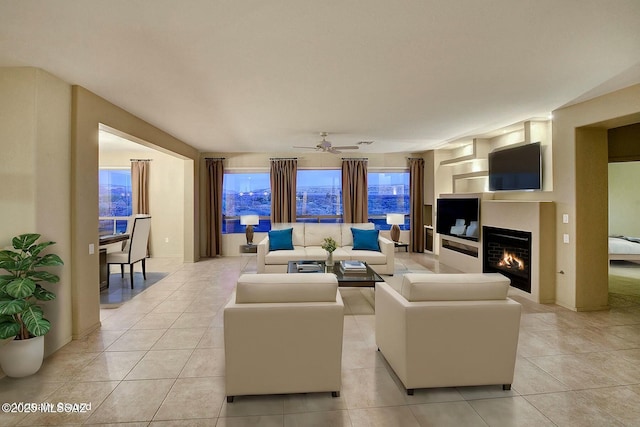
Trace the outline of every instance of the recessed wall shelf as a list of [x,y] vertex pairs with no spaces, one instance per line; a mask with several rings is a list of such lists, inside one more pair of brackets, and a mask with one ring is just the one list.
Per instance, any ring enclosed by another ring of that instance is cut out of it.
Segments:
[[486,159],[490,148],[489,139],[474,138],[471,143],[455,150],[453,154],[455,157],[440,162],[440,166],[451,166],[473,161],[477,159]]
[[[452,184],[453,192],[455,193],[482,192],[486,191],[486,187],[488,186],[488,171],[484,170],[481,171],[459,174],[452,176]],[[482,180],[482,182],[478,182],[477,184],[470,188],[470,180]]]

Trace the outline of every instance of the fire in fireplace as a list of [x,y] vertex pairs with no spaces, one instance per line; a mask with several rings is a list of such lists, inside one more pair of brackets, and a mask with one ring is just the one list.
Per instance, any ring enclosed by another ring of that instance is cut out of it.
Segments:
[[523,231],[497,228],[484,226],[482,235],[483,243],[483,272],[499,272],[510,278],[511,285],[526,292],[531,293],[531,233]]
[[515,270],[517,271],[525,269],[524,261],[519,258],[514,254],[504,250],[502,259],[498,262],[498,266],[503,269],[510,270]]

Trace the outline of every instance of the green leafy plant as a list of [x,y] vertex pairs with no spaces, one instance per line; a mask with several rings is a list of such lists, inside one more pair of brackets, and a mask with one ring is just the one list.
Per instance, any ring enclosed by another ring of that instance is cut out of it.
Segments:
[[331,253],[335,251],[337,247],[337,244],[335,240],[331,237],[326,237],[328,238],[324,238],[324,242],[321,247],[328,252]]
[[63,265],[63,261],[58,255],[52,254],[40,255],[43,250],[56,242],[48,242],[36,243],[41,236],[37,234],[22,234],[12,239],[13,250],[0,250],[0,268],[4,269],[8,274],[0,276],[0,339],[15,337],[15,339],[26,339],[46,334],[51,328],[50,322],[44,318],[42,308],[35,301],[49,301],[56,298],[55,294],[42,287],[40,283],[58,283],[60,277],[39,268]]

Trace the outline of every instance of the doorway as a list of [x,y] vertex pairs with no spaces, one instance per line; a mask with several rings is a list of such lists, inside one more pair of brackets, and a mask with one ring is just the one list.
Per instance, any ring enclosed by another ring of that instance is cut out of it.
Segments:
[[[102,286],[100,293],[101,308],[110,308],[117,307],[151,286],[182,265],[185,258],[185,218],[188,214],[185,210],[185,163],[191,161],[161,150],[148,141],[142,143],[136,138],[114,130],[105,126],[100,126],[99,137],[99,217],[102,230],[111,230],[115,233],[124,233],[131,221],[133,213],[131,191],[131,162],[138,160],[148,160],[148,193],[149,214],[152,218],[151,232],[149,238],[149,257],[146,261],[146,280],[142,275],[141,263],[134,264],[133,287],[128,273],[121,277],[120,270],[113,267],[111,271],[107,271],[109,287]],[[116,252],[122,250],[126,242],[121,242],[100,247],[103,252]],[[109,182],[104,177],[119,177]]]

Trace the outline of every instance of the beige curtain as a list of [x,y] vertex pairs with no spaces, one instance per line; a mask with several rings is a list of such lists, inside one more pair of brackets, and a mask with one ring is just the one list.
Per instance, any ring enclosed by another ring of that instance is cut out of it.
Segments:
[[297,170],[297,159],[271,159],[270,174],[271,192],[272,196],[271,205],[271,223],[290,222],[296,222],[296,192]]
[[149,172],[150,160],[141,160],[131,159],[132,203],[133,214],[149,214]]
[[420,158],[409,158],[410,180],[410,250],[413,252],[424,252],[424,220],[423,216],[424,196],[424,159]]
[[222,194],[224,173],[223,158],[206,158],[205,163],[207,176],[206,187],[205,218],[206,228],[205,257],[214,257],[222,254]]
[[343,223],[359,223],[368,222],[368,204],[367,159],[348,159],[344,158],[342,164],[342,189],[343,211]]
[[[134,215],[143,214],[150,214],[149,201],[149,180],[150,160],[131,159],[132,202],[132,210]],[[150,256],[151,232],[150,230],[147,245],[147,256]],[[128,246],[129,241],[128,242],[123,243],[123,249]]]

